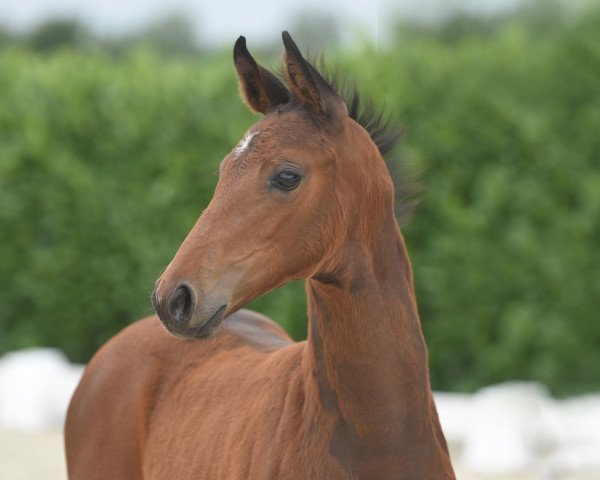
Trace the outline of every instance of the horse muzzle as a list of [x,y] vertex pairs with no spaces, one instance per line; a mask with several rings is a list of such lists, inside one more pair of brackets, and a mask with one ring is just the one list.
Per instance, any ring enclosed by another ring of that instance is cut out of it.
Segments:
[[162,292],[160,280],[152,294],[152,303],[158,316],[169,332],[177,336],[191,339],[195,338],[199,339],[211,337],[227,313],[227,300],[221,296],[205,295],[199,296],[195,289],[187,282],[179,282],[173,289],[166,289]]

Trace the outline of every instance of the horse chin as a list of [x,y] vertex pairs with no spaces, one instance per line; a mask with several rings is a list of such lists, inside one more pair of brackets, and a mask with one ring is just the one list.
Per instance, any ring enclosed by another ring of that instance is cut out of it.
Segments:
[[214,336],[223,320],[225,317],[227,310],[227,305],[225,304],[218,308],[215,312],[200,328],[197,332],[194,338],[199,339],[204,339],[211,338]]
[[169,333],[177,337],[188,340],[202,340],[214,337],[227,312],[227,305],[225,304],[216,309],[206,320],[198,319],[193,319],[187,324],[178,323],[171,320],[167,321],[161,320],[164,326]]

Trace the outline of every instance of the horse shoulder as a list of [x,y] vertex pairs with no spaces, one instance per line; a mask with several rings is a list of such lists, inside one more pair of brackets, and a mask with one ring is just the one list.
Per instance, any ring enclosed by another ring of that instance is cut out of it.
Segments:
[[126,460],[140,455],[144,433],[145,415],[149,402],[150,387],[158,369],[156,358],[146,353],[167,338],[157,317],[148,317],[127,327],[101,347],[89,363],[71,400],[65,424],[65,441],[69,478],[73,480],[98,478],[131,479],[141,478],[141,473],[135,463]]
[[71,480],[100,478],[127,479],[143,478],[139,458],[143,457],[150,421],[158,403],[168,402],[171,389],[177,390],[176,384],[187,377],[205,376],[203,366],[228,360],[224,363],[235,364],[239,356],[227,353],[234,350],[259,354],[271,352],[291,344],[291,340],[284,330],[265,316],[246,310],[239,310],[225,319],[222,331],[213,339],[198,341],[182,340],[167,333],[156,316],[149,317],[131,324],[101,347],[89,363],[71,401],[65,426],[65,439],[69,476]]

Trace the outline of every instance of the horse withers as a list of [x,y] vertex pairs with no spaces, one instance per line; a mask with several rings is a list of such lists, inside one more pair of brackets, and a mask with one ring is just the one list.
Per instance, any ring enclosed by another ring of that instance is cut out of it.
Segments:
[[[152,298],[157,315],[130,325],[101,348],[89,364],[71,402],[64,430],[70,480],[327,479],[388,479],[433,480],[455,478],[430,389],[427,354],[416,306],[411,267],[395,215],[394,185],[383,157],[398,137],[385,129],[380,116],[360,110],[356,93],[346,103],[334,87],[300,52],[290,36],[284,31],[284,81],[255,62],[241,36],[234,47],[234,60],[243,99],[251,110],[264,115],[222,161],[215,195],[157,282]],[[293,279],[306,279],[309,325],[308,340],[295,344],[280,327],[266,317],[240,308],[253,299]]]

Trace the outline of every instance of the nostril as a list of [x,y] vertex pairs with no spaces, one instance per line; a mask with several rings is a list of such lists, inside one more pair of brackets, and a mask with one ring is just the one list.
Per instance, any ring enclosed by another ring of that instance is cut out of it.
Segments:
[[187,323],[192,313],[192,292],[186,285],[181,285],[172,293],[168,306],[169,314],[173,320],[182,323]]

